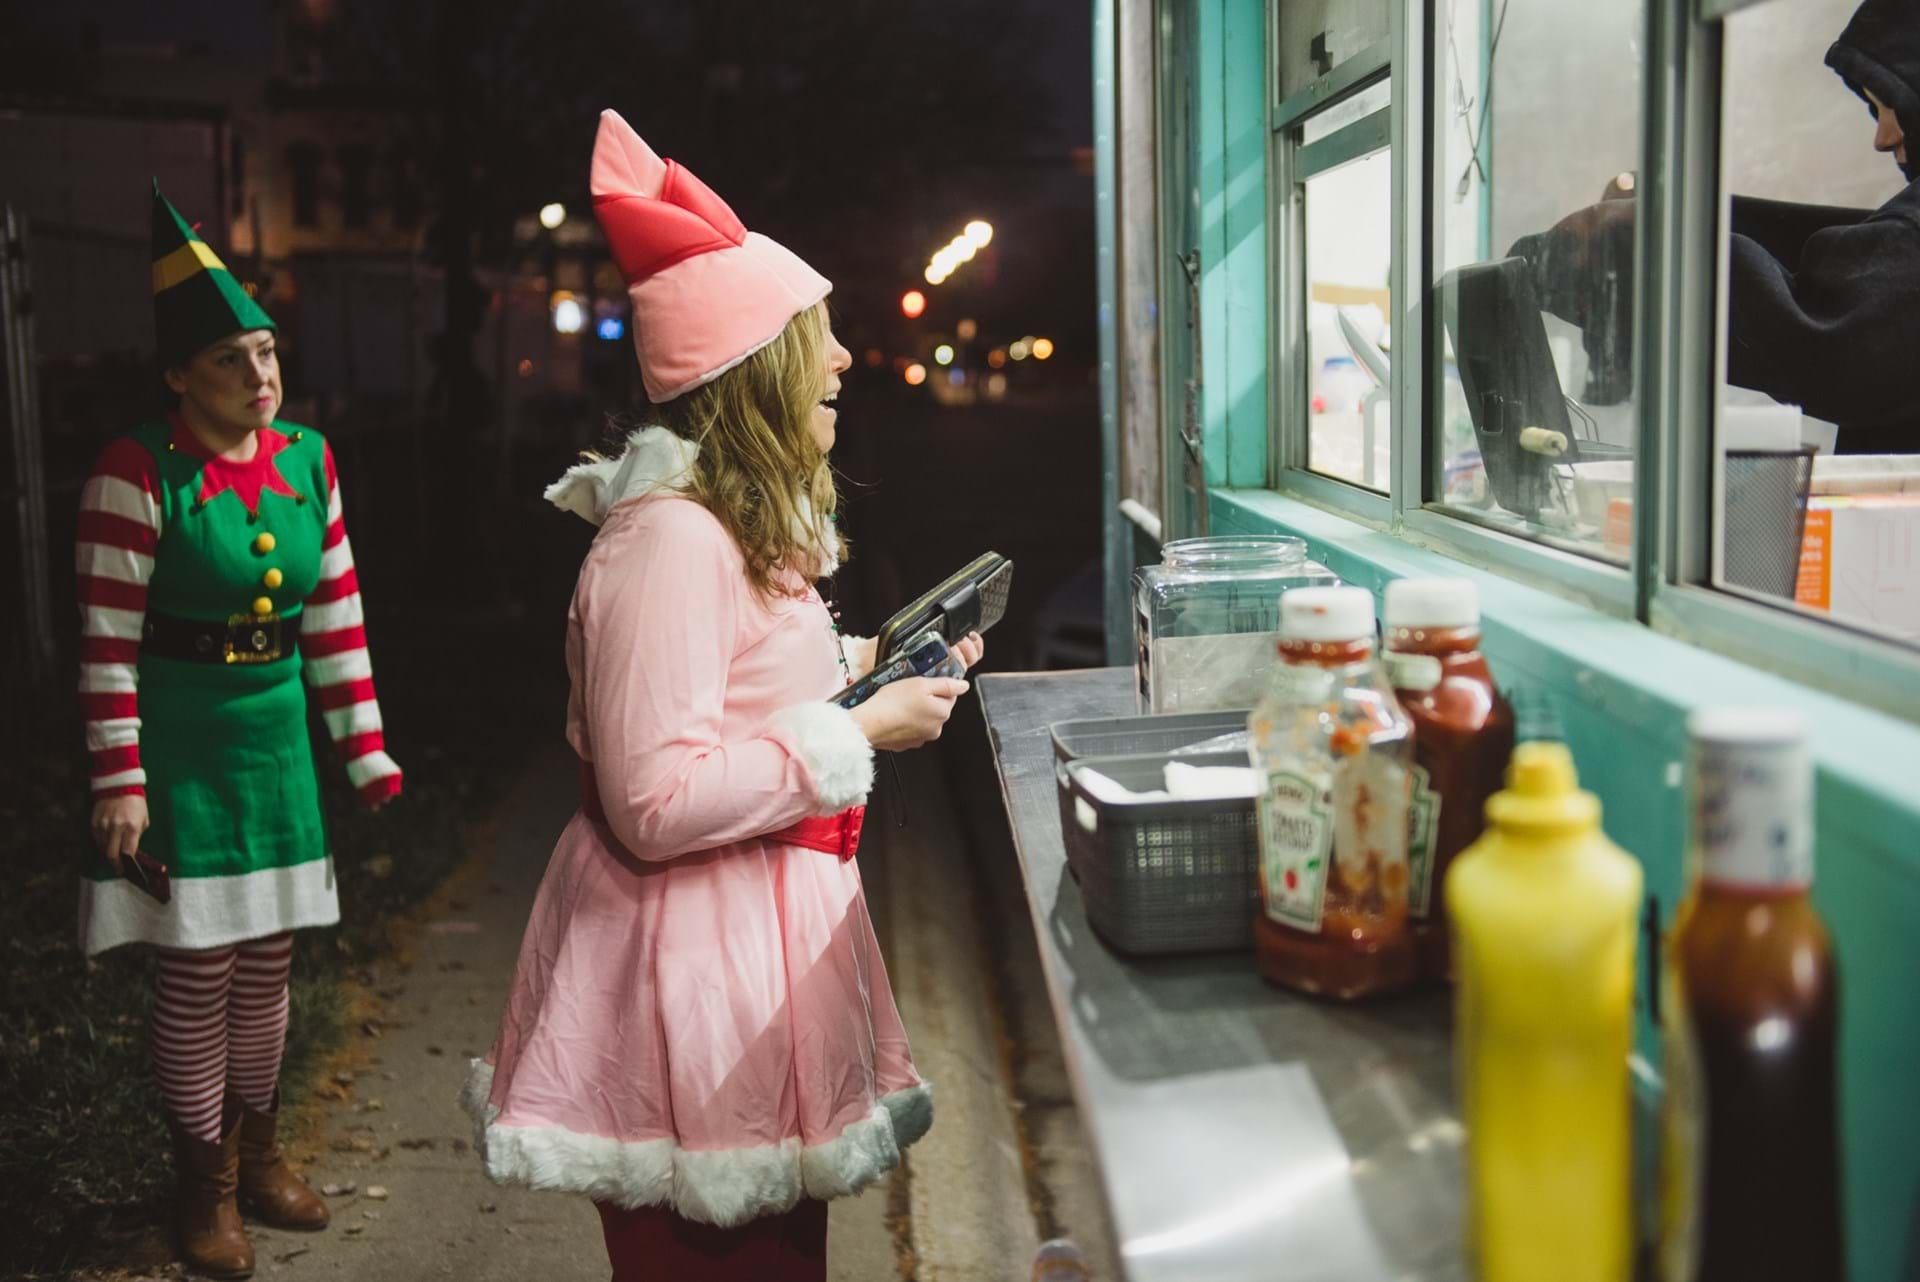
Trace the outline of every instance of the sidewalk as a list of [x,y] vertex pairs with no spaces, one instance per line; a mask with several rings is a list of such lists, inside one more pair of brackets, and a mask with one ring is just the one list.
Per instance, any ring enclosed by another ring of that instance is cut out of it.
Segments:
[[[355,1039],[360,1064],[312,1145],[320,1151],[305,1174],[317,1190],[332,1188],[333,1228],[315,1236],[254,1229],[262,1277],[408,1282],[438,1277],[604,1281],[608,1273],[595,1214],[584,1198],[496,1187],[482,1175],[457,1098],[468,1060],[485,1050],[492,1037],[532,897],[552,843],[577,804],[575,765],[563,744],[542,754],[479,827],[472,860],[432,897],[405,957],[374,970],[385,1024]],[[900,828],[884,798],[868,822],[860,862],[893,985],[923,1074],[936,1085],[936,1124],[901,1169],[860,1196],[832,1205],[829,1276],[839,1282],[1023,1282],[1041,1231],[1070,1231],[1090,1245],[1104,1234],[1097,1195],[1083,1183],[1088,1164],[1076,1126],[1047,1126],[1041,1153],[1025,1127],[1010,1029],[1031,1040],[1027,1019],[1002,1015],[992,976],[1031,942],[1016,939],[990,963],[973,873],[937,756],[927,751],[899,759],[911,827]],[[1020,1060],[1058,1056],[1058,1046],[1022,1047]],[[892,795],[892,772],[882,768],[882,792]],[[1046,1185],[1071,1171],[1073,1188]]]

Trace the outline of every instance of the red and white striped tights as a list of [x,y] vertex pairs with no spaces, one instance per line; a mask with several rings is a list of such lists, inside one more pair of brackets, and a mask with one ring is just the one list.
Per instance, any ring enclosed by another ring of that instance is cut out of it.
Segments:
[[168,1111],[188,1134],[209,1142],[219,1142],[223,1099],[228,1090],[257,1112],[271,1110],[285,1044],[288,1021],[288,979],[292,948],[290,932],[220,948],[194,951],[158,949],[157,995],[150,1023],[151,1054],[161,1093]]

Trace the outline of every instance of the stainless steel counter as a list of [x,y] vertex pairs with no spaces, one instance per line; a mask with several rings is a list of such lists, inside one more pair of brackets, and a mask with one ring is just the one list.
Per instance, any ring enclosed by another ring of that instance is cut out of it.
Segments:
[[1090,932],[1076,883],[1066,870],[1047,727],[1056,720],[1131,714],[1131,670],[1102,669],[1079,672],[982,676],[977,682],[1022,869],[1046,980],[1080,1110],[1092,1139],[1129,1282],[1372,1282],[1463,1278],[1461,1129],[1451,1101],[1449,999],[1433,992],[1344,1007],[1292,995],[1263,984],[1244,953],[1138,960],[1116,956]]

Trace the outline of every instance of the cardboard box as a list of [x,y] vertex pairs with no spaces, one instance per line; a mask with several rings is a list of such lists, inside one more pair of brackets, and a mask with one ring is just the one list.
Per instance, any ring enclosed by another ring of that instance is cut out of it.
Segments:
[[1809,502],[1795,599],[1800,605],[1830,614],[1838,619],[1908,641],[1920,641],[1920,492],[1815,496]]

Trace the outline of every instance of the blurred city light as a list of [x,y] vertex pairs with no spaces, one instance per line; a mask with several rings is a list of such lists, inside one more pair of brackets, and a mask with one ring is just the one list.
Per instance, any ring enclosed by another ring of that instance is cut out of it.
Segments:
[[884,362],[885,356],[882,350],[878,348],[868,348],[864,354],[866,366],[879,368]]
[[555,202],[544,205],[539,213],[539,219],[542,225],[549,230],[557,229],[566,221],[567,212],[563,204]]
[[966,381],[966,373],[963,369],[955,367],[949,370],[947,376],[949,384],[955,386],[963,385]]
[[917,363],[913,363],[908,366],[904,372],[904,379],[910,386],[918,386],[925,382],[927,375],[927,371],[924,365]]
[[1044,337],[1034,338],[1030,345],[1030,351],[1033,357],[1043,361],[1049,359],[1054,352],[1054,345],[1050,339]]
[[923,273],[929,284],[938,285],[948,279],[959,266],[973,259],[979,250],[991,242],[994,232],[990,223],[976,219],[967,224],[965,230],[932,255]]
[[936,363],[942,366],[950,365],[954,358],[954,348],[948,344],[940,344],[934,349],[933,358]]
[[918,290],[910,290],[902,296],[900,303],[901,309],[904,315],[909,318],[917,318],[922,315],[926,307],[926,296]]
[[1030,353],[1029,339],[1020,339],[1010,344],[1007,350],[1008,356],[1015,361],[1025,360]]
[[529,359],[523,358],[518,362],[517,371],[519,377],[523,379],[530,378],[533,372],[534,368],[533,362]]
[[961,341],[972,341],[977,333],[977,324],[973,319],[963,318],[956,323],[956,334]]
[[986,381],[985,388],[987,396],[991,399],[1000,399],[1005,395],[1007,388],[1007,379],[1004,373],[995,373],[990,375]]
[[579,334],[584,328],[586,323],[586,310],[571,292],[563,290],[554,292],[550,300],[553,327],[557,333],[565,335]]
[[596,332],[599,338],[609,341],[615,341],[625,337],[626,329],[624,320],[617,316],[608,316],[600,319],[596,327]]
[[989,366],[996,370],[1004,367],[1007,362],[1007,350],[1000,348],[995,348],[989,352],[986,359]]

